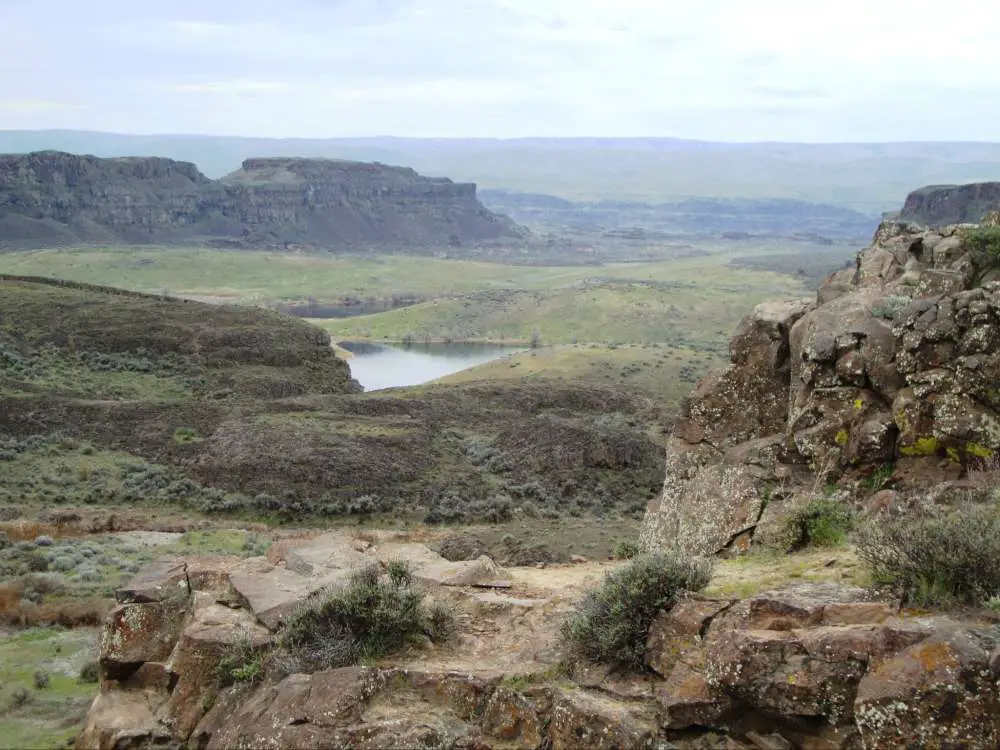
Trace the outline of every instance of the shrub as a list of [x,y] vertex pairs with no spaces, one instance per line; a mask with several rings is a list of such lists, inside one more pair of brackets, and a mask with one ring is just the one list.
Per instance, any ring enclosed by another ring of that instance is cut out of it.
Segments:
[[970,229],[963,232],[963,245],[974,252],[986,253],[995,257],[1000,258],[1000,227],[992,226],[981,226],[974,229]]
[[624,539],[616,542],[613,547],[612,554],[615,559],[624,560],[631,559],[639,555],[640,549],[638,543],[634,540],[628,539]]
[[253,645],[252,638],[248,632],[243,632],[238,635],[228,647],[219,661],[216,668],[216,674],[221,686],[225,687],[237,683],[256,683],[264,676],[265,649]]
[[187,444],[201,442],[203,439],[194,428],[186,427],[180,427],[175,430],[173,437],[174,441],[178,444]]
[[884,521],[863,527],[858,534],[857,547],[859,556],[877,582],[890,585],[905,602],[921,606],[982,605],[1000,594],[1000,513],[992,506],[967,506],[959,507],[947,515]]
[[78,682],[84,684],[91,684],[99,682],[100,678],[100,668],[97,661],[89,661],[81,667],[78,677]]
[[414,586],[412,573],[407,563],[393,560],[389,565],[389,574],[385,577],[377,564],[356,571],[343,587],[328,591],[313,605],[304,607],[291,618],[279,637],[279,645],[294,660],[312,670],[344,666],[362,659],[374,659],[397,651],[425,636],[433,637],[446,632],[443,611],[429,610],[423,604],[424,593]]
[[23,687],[14,690],[11,696],[9,705],[10,709],[17,709],[22,707],[31,702],[33,696],[28,690]]
[[34,687],[39,690],[48,688],[50,683],[50,676],[47,672],[39,670],[34,673],[33,679]]
[[604,662],[639,670],[643,665],[649,628],[660,609],[671,607],[684,592],[701,590],[711,581],[712,561],[701,559],[683,559],[674,554],[639,555],[623,568],[606,576],[600,587],[588,593],[563,625],[562,632],[573,652],[591,661]]
[[846,502],[827,498],[815,498],[792,512],[786,520],[785,531],[788,549],[800,549],[807,546],[822,547],[831,547],[843,544],[854,525],[854,514],[852,509]]
[[879,303],[871,308],[871,314],[876,317],[892,320],[898,312],[904,308],[912,302],[912,298],[901,295],[892,295],[885,298]]
[[441,556],[450,561],[461,561],[474,560],[488,552],[486,545],[479,537],[471,534],[456,533],[445,537],[438,546],[438,552]]
[[24,557],[24,564],[26,569],[31,572],[46,572],[49,568],[49,562],[46,556],[40,553],[30,553]]

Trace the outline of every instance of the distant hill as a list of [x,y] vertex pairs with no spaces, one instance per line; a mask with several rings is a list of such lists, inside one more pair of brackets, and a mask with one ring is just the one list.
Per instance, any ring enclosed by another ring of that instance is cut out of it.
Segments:
[[140,154],[194,162],[206,176],[217,178],[234,171],[246,158],[274,156],[328,157],[409,165],[423,174],[447,175],[457,181],[474,182],[483,188],[547,194],[574,201],[617,200],[662,203],[694,198],[783,198],[850,208],[869,215],[896,209],[914,185],[955,184],[1000,179],[1000,143],[796,144],[771,143],[733,144],[659,138],[475,139],[344,138],[338,139],[275,139],[188,135],[137,136],[79,131],[0,131],[0,152],[26,152],[48,148],[107,157]]
[[489,212],[477,201],[475,184],[421,176],[410,168],[329,159],[257,158],[244,160],[242,168],[219,180],[210,180],[191,163],[156,157],[99,158],[46,150],[23,155],[0,156],[0,247],[17,248],[93,243],[161,244],[196,243],[238,247],[282,247],[330,248],[378,246],[383,248],[458,247],[483,241],[523,237],[526,233],[509,219]]
[[547,225],[551,227],[621,229],[640,228],[657,232],[688,235],[737,233],[788,237],[803,234],[843,239],[868,239],[881,220],[877,213],[866,214],[849,208],[789,199],[731,199],[701,198],[662,203],[610,200],[572,202],[555,196],[487,189],[479,191],[479,197],[488,208],[504,214],[521,223]]

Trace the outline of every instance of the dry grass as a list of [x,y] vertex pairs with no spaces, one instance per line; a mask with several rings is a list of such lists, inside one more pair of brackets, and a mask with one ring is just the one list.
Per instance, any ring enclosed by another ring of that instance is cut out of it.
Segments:
[[794,554],[784,554],[763,551],[730,560],[720,561],[716,567],[714,576],[705,593],[710,595],[744,597],[797,582],[834,582],[849,585],[868,585],[870,581],[854,550],[846,547],[835,549],[808,549]]

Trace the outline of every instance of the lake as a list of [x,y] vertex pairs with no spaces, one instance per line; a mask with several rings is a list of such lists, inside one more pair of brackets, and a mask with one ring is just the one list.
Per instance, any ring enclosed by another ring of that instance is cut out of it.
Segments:
[[417,385],[524,350],[523,347],[468,343],[454,344],[426,344],[392,345],[345,341],[337,344],[354,355],[348,362],[353,376],[368,392],[393,387]]

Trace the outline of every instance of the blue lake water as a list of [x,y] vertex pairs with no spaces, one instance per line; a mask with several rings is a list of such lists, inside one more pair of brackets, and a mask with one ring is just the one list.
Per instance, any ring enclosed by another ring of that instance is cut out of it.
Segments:
[[368,391],[405,386],[417,385],[449,375],[474,366],[505,357],[523,350],[523,348],[488,344],[427,344],[395,345],[340,342],[340,346],[352,352],[353,356],[348,362],[353,376]]

